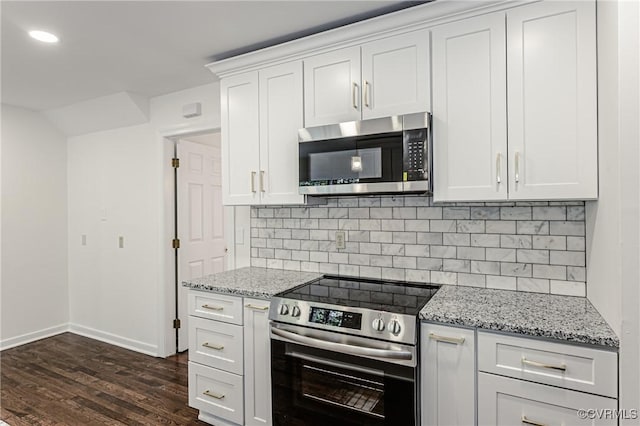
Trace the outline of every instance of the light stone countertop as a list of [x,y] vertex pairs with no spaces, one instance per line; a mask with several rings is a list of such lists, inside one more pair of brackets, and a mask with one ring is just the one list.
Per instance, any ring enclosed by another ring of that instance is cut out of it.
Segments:
[[183,286],[194,289],[233,295],[269,299],[276,294],[320,278],[322,274],[293,271],[252,267],[247,267],[238,269],[226,271],[183,282]]
[[434,322],[473,327],[484,329],[586,344],[615,348],[619,348],[619,339],[600,314],[586,298],[524,292],[444,285],[420,312],[420,319]]

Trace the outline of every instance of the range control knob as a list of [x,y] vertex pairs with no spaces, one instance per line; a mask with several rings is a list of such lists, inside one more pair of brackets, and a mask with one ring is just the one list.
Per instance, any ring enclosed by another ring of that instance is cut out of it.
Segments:
[[377,318],[373,320],[372,325],[373,329],[379,332],[382,332],[385,328],[385,324],[382,318]]
[[400,332],[402,328],[400,324],[397,320],[393,320],[389,322],[388,327],[389,331],[394,335],[398,335]]
[[282,315],[287,315],[289,312],[289,306],[285,304],[281,304],[279,308],[279,314]]
[[298,306],[293,306],[291,312],[291,316],[294,317],[299,317],[301,313],[301,312]]

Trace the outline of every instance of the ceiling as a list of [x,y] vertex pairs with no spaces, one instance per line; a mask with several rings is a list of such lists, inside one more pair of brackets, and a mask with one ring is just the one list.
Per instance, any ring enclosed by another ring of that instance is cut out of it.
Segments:
[[[212,82],[215,78],[203,65],[214,60],[232,56],[421,3],[397,1],[78,1],[2,1],[1,5],[1,86],[2,102],[35,110],[47,110],[123,91],[151,97]],[[55,45],[47,45],[31,39],[26,32],[32,29],[43,29],[57,34],[61,41]]]

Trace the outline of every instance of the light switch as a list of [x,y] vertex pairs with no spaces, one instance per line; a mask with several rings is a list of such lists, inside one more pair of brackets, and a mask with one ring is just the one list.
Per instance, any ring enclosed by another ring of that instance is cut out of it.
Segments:
[[87,244],[87,236],[86,234],[82,234],[81,241],[82,246],[86,246]]
[[124,238],[123,236],[119,236],[118,241],[119,248],[123,248],[124,246]]

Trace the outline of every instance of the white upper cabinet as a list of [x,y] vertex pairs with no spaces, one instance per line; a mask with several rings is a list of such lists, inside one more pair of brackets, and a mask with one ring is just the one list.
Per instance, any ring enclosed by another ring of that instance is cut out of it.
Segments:
[[509,171],[510,199],[597,199],[597,114],[596,91],[596,29],[594,1],[545,2],[512,9],[507,12],[508,67],[508,132],[511,166]]
[[507,198],[507,142],[505,17],[503,13],[496,13],[447,24],[432,30],[434,165],[434,201],[503,200]]
[[370,42],[362,46],[362,119],[368,119],[408,113],[430,111],[429,68],[429,31],[423,30]]
[[223,203],[227,205],[300,204],[304,202],[304,197],[298,193],[298,147],[297,130],[303,126],[302,101],[302,61],[297,61],[221,79],[223,176]]
[[436,27],[432,32],[433,48],[434,191],[434,201],[597,199],[597,131],[595,2],[586,0],[570,2],[544,1]]
[[298,129],[303,128],[303,106],[302,62],[298,61],[264,69],[259,72],[260,150],[260,182],[261,200],[262,204],[299,204],[304,202],[304,196],[298,193],[299,168],[298,163]]
[[430,110],[429,73],[429,31],[421,30],[377,40],[358,46],[340,49],[307,58],[304,62],[305,127],[425,111]]
[[257,191],[257,173],[259,169],[259,125],[258,92],[258,71],[227,78],[221,81],[221,116],[223,192],[223,203],[228,205],[255,204],[259,202],[259,195]]
[[361,115],[360,108],[360,47],[351,47],[330,52],[304,59],[304,113],[305,127],[359,120]]

